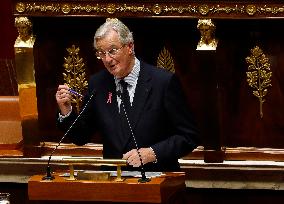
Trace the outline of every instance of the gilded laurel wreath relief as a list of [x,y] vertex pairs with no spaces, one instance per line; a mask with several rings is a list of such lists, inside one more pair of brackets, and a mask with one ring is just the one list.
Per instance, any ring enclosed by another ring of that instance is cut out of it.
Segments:
[[163,68],[174,73],[175,73],[175,68],[174,61],[169,51],[164,47],[163,48],[159,54],[157,61],[157,67]]
[[79,112],[82,101],[82,97],[81,96],[86,89],[88,85],[88,83],[86,79],[85,64],[82,59],[79,55],[80,48],[75,46],[76,45],[72,45],[71,47],[66,49],[68,53],[68,57],[64,57],[64,62],[63,66],[65,71],[63,74],[64,79],[65,83],[69,86],[69,88],[73,90],[77,93],[80,93],[78,94],[72,94],[72,103],[75,104],[77,112]]
[[264,97],[267,95],[268,91],[268,87],[272,87],[271,81],[272,73],[270,70],[271,65],[269,61],[269,58],[267,58],[261,49],[257,46],[252,49],[251,50],[251,55],[245,59],[248,65],[248,71],[246,72],[248,85],[253,89],[253,95],[258,98],[259,102],[260,113],[260,117],[263,118],[263,104],[265,101]]

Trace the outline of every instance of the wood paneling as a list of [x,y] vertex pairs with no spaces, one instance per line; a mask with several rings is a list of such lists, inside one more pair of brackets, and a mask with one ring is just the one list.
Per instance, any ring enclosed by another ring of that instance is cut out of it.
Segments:
[[[282,49],[284,42],[282,38],[284,31],[282,27],[283,19],[275,17],[284,16],[281,1],[274,1],[264,2],[252,1],[248,3],[244,1],[206,1],[201,3],[197,1],[190,2],[184,1],[143,1],[142,2],[124,1],[127,5],[134,5],[123,12],[119,9],[111,10],[115,8],[126,8],[125,5],[115,2],[105,3],[105,1],[58,1],[57,5],[45,7],[54,1],[30,3],[35,1],[23,1],[25,10],[20,12],[15,6],[18,1],[14,1],[13,9],[16,16],[23,15],[29,16],[34,25],[33,29],[36,36],[35,51],[35,66],[37,90],[39,121],[39,141],[58,141],[62,134],[56,130],[55,123],[57,109],[54,97],[57,85],[64,82],[62,77],[64,58],[67,53],[65,49],[73,44],[80,47],[80,55],[85,60],[88,76],[103,68],[102,63],[96,60],[92,47],[93,35],[98,26],[108,17],[120,17],[134,33],[136,55],[141,59],[155,65],[159,53],[165,45],[174,59],[176,72],[181,81],[191,108],[197,121],[205,150],[217,150],[217,157],[223,157],[222,147],[238,147],[273,148],[280,149],[284,148],[282,140],[284,129],[284,106],[283,53]],[[270,60],[272,74],[272,85],[269,89],[263,105],[264,118],[259,118],[259,103],[246,81],[247,64],[245,58],[250,55],[250,49],[258,45]],[[196,27],[199,17],[211,17],[216,25],[216,36],[219,40],[219,44],[215,53],[204,52],[203,54],[195,50],[199,37],[199,33]],[[101,10],[86,11],[99,2]],[[80,6],[68,12],[68,9],[75,5]],[[170,12],[169,9],[175,9],[178,3],[180,8]],[[134,11],[142,5],[144,10]],[[183,10],[191,5],[193,10]],[[90,7],[81,7],[87,3]],[[212,9],[205,13],[208,8]],[[158,9],[162,9],[160,14]]]
[[[280,148],[284,147],[282,141],[284,111],[283,104],[283,61],[282,52],[280,48],[283,43],[280,37],[284,34],[284,30],[279,27],[281,20],[235,20],[231,21],[225,20],[216,20],[217,30],[216,34],[219,39],[219,45],[216,52],[199,52],[195,50],[199,35],[195,28],[197,21],[193,19],[134,19],[124,18],[123,20],[134,33],[136,54],[141,59],[149,63],[156,64],[157,57],[164,45],[169,50],[175,62],[176,72],[182,82],[191,108],[201,129],[204,145],[206,149],[220,150],[220,146],[246,146]],[[67,54],[65,49],[74,43],[81,48],[81,55],[86,62],[88,75],[93,73],[103,68],[101,63],[95,59],[92,46],[93,35],[99,24],[103,22],[104,18],[34,18],[37,41],[35,58],[36,62],[36,74],[39,104],[39,118],[43,135],[52,137],[46,139],[59,140],[54,136],[53,130],[55,126],[54,120],[57,108],[54,97],[57,85],[63,82],[62,78],[63,66],[63,57]],[[271,61],[272,81],[272,86],[268,91],[264,105],[264,119],[259,118],[259,106],[258,99],[252,95],[252,91],[246,81],[247,64],[244,59],[250,55],[250,50],[256,45],[260,46]],[[271,35],[277,30],[277,34]]]
[[7,0],[3,1],[0,1],[0,57],[0,95],[7,95],[5,96],[14,95],[12,96],[18,95],[16,77],[14,64],[14,42],[16,38],[16,30],[14,27],[14,19],[12,11],[12,0]]
[[0,59],[0,85],[1,83],[0,90],[0,95],[5,96],[13,96],[18,95],[17,85],[15,68],[15,64],[14,59],[4,58],[6,59]]
[[0,34],[0,45],[1,43],[0,52],[0,59],[10,59],[14,58],[14,50],[13,48],[17,33],[17,32],[14,26],[14,19],[12,11],[13,5],[11,0],[0,1]]

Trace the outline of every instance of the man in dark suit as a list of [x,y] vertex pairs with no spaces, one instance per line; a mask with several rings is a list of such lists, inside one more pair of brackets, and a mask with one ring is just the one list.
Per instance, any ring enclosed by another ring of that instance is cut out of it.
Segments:
[[[142,159],[145,170],[156,171],[175,171],[179,170],[178,159],[192,151],[196,146],[197,136],[197,132],[190,114],[187,107],[185,98],[182,92],[180,83],[175,75],[165,70],[147,64],[137,59],[134,52],[134,43],[132,34],[129,30],[122,22],[117,19],[107,19],[105,23],[97,30],[94,39],[94,46],[96,50],[97,59],[101,59],[106,69],[101,71],[90,78],[88,92],[85,97],[84,101],[88,101],[92,91],[96,89],[94,98],[90,102],[88,109],[70,132],[69,136],[76,145],[83,145],[90,141],[90,137],[94,131],[101,131],[103,142],[103,154],[104,158],[121,158],[126,159],[129,165],[135,167],[139,167]],[[71,106],[71,97],[68,85],[59,85],[56,95],[56,99],[60,110],[59,123],[60,127],[66,130],[74,120],[76,116]]]

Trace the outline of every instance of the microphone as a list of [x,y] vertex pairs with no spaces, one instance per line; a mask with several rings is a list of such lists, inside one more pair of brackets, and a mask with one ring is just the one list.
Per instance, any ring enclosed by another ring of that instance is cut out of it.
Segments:
[[151,179],[146,177],[144,167],[142,160],[142,158],[140,154],[139,149],[134,133],[130,122],[128,116],[124,103],[123,98],[121,95],[121,91],[119,91],[121,90],[117,91],[118,96],[120,97],[123,111],[127,121],[127,123],[129,127],[131,134],[132,137],[135,144],[136,149],[141,163],[140,169],[141,177],[138,181],[138,182],[143,183],[145,183],[151,181]]
[[54,178],[54,176],[52,176],[51,171],[50,164],[51,158],[54,153],[60,145],[61,143],[79,119],[85,111],[88,105],[92,99],[95,93],[95,88],[91,93],[90,97],[86,103],[81,111],[67,130],[56,146],[51,153],[48,160],[46,171],[46,176],[43,177],[42,180],[53,180]]

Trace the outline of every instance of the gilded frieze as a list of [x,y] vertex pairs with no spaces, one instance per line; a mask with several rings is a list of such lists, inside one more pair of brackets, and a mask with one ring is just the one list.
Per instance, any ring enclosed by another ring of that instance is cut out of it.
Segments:
[[265,16],[269,17],[274,16],[284,16],[284,5],[276,4],[272,5],[262,4],[228,3],[223,4],[217,3],[213,3],[207,4],[194,2],[191,4],[175,2],[177,3],[135,3],[113,3],[79,2],[65,3],[61,2],[57,3],[43,2],[26,2],[22,1],[15,4],[15,13],[18,14],[32,15],[42,13],[42,14],[59,15],[99,15],[97,14],[106,15],[121,15],[132,16],[136,15],[167,16],[201,16],[208,17],[237,16],[246,18],[258,16]]

